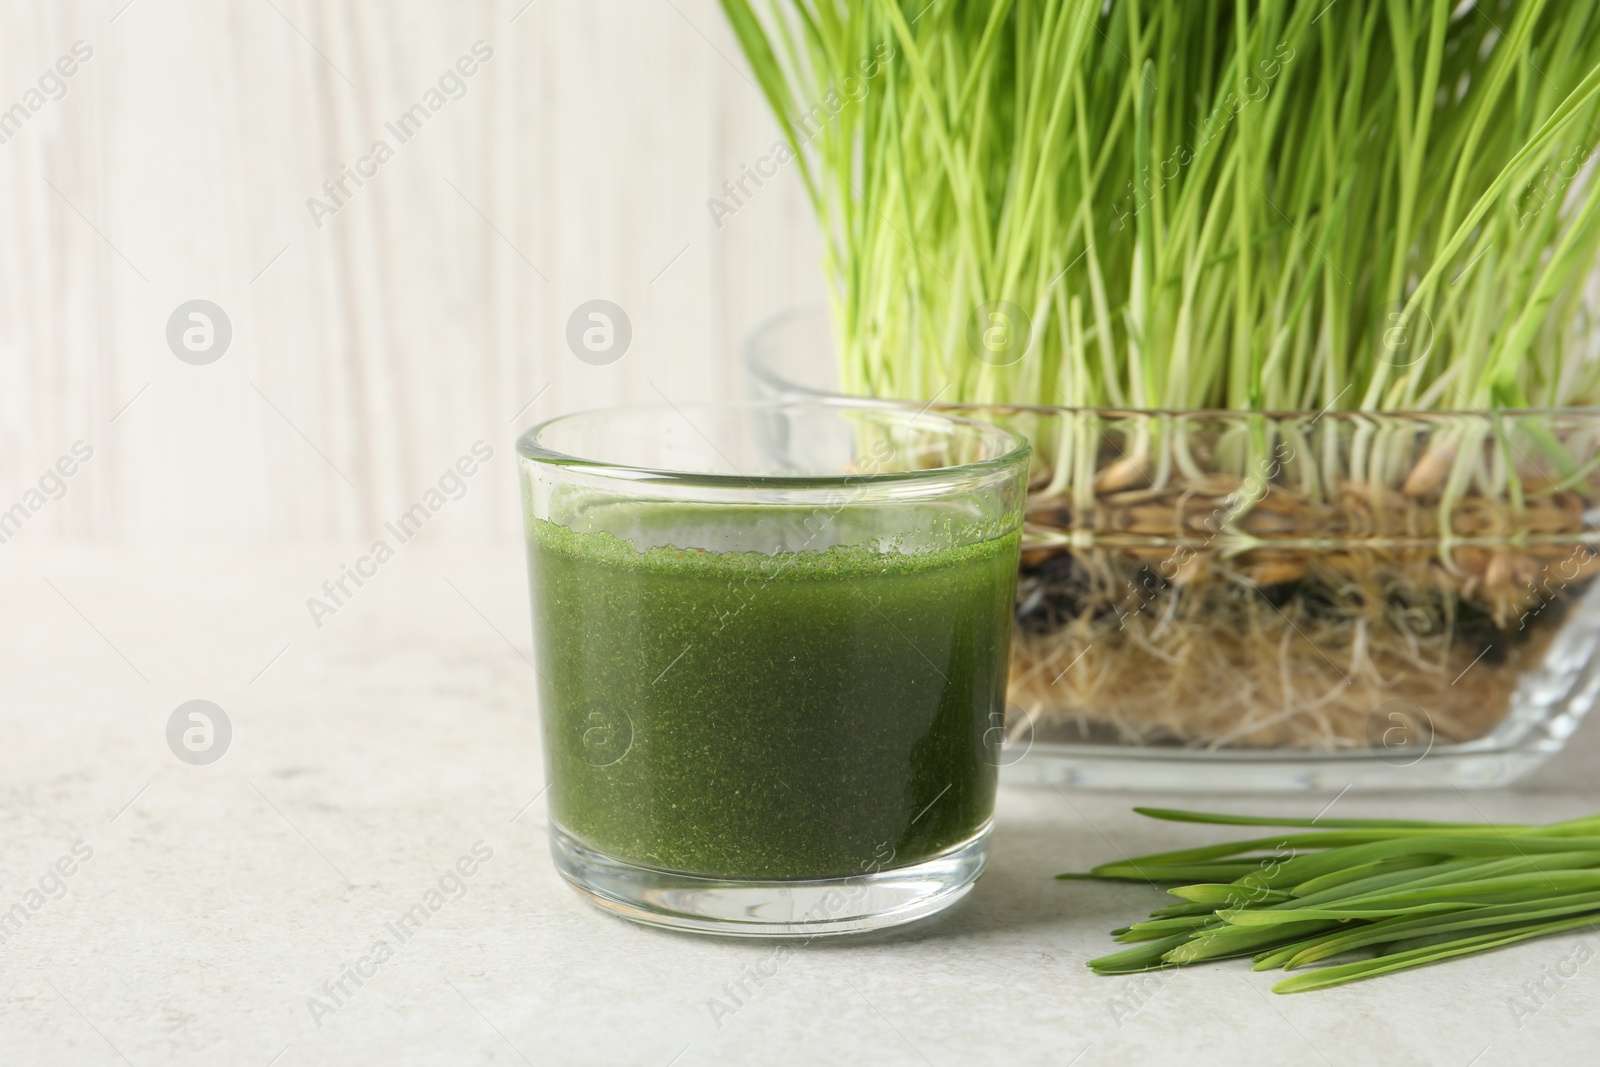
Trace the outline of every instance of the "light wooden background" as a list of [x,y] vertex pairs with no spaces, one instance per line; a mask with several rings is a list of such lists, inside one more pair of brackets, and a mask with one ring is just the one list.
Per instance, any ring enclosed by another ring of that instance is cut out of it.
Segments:
[[[496,459],[436,521],[441,537],[516,537],[514,432],[556,412],[625,401],[694,400],[743,395],[736,350],[765,316],[822,295],[813,222],[792,166],[718,229],[705,202],[777,135],[714,0],[99,0],[71,3],[6,0],[0,7],[0,111],[13,105],[79,39],[94,55],[0,150],[0,511],[12,505],[78,439],[95,450],[64,496],[32,515],[17,539],[105,542],[241,542],[363,538],[411,504],[478,438],[496,447]],[[384,129],[480,39],[494,57],[319,230],[305,203],[380,138],[397,143]],[[630,315],[634,340],[620,362],[590,367],[567,350],[563,331],[572,308],[593,297],[613,300]],[[230,350],[208,367],[179,362],[164,340],[169,314],[195,297],[220,304],[235,330]]]

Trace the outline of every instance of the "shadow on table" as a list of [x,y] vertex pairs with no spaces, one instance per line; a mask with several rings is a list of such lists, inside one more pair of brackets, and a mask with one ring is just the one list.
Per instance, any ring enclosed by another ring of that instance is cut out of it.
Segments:
[[807,948],[823,951],[875,945],[908,944],[939,940],[952,941],[982,937],[988,945],[1009,936],[1028,941],[1037,930],[1069,928],[1101,935],[1092,939],[1095,956],[1100,954],[1102,937],[1106,952],[1114,947],[1105,932],[1126,922],[1131,907],[1139,914],[1163,904],[1164,892],[1149,886],[1063,881],[1053,876],[1074,867],[1072,856],[1081,853],[1082,841],[1070,841],[1062,822],[1036,823],[1011,819],[996,823],[989,866],[969,895],[943,913],[918,922],[865,935],[814,940]]
[[[1083,844],[1059,822],[1037,823],[1011,819],[996,823],[989,866],[970,894],[940,914],[902,926],[870,933],[802,940],[806,951],[824,952],[982,938],[988,947],[1012,937],[1021,942],[1043,941],[1033,936],[1038,930],[1069,927],[1089,935],[1084,959],[1116,948],[1105,932],[1126,922],[1130,907],[1139,915],[1162,904],[1164,894],[1149,886],[1059,881],[1053,875],[1074,868],[1072,853],[1080,852]],[[720,939],[725,946],[746,945],[764,954],[775,938]],[[703,934],[658,930],[656,934],[704,944]]]

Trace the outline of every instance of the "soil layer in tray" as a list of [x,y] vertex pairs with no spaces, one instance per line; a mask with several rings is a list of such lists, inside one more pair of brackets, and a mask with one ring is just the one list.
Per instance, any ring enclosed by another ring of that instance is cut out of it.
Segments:
[[1508,716],[1521,677],[1539,667],[1572,602],[1587,589],[1596,558],[1587,548],[1568,544],[1515,553],[1463,547],[1446,566],[1436,550],[1386,551],[1275,548],[1230,560],[1197,556],[1181,571],[1157,561],[1173,550],[1049,549],[1026,553],[1019,584],[1010,699],[1033,723],[1036,739],[1063,742],[1324,750],[1381,747],[1397,740],[1396,723],[1409,732],[1399,743],[1454,743],[1483,737]]

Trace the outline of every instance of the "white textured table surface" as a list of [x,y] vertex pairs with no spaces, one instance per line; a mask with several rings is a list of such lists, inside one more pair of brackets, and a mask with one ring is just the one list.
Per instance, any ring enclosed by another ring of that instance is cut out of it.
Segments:
[[[737,1006],[728,991],[771,947],[645,930],[595,911],[561,883],[547,855],[533,692],[522,563],[516,548],[406,549],[317,630],[304,603],[351,556],[350,545],[289,552],[64,551],[18,542],[0,552],[0,909],[40,904],[0,942],[0,1064],[63,1064],[628,1064],[872,1063],[1509,1064],[1591,1061],[1600,1039],[1600,936],[1564,937],[1317,994],[1274,997],[1270,977],[1236,961],[1142,979],[1096,978],[1082,964],[1111,947],[1106,932],[1159,903],[1154,889],[1059,883],[1049,876],[1115,856],[1189,844],[1209,831],[1147,822],[1127,811],[1134,801],[1316,814],[1328,797],[1247,798],[1137,797],[1003,788],[992,866],[970,897],[945,916],[889,934],[804,946]],[[1339,814],[1546,821],[1600,810],[1594,722],[1543,773],[1514,791],[1399,797],[1347,794]],[[171,711],[197,697],[225,708],[235,732],[226,755],[208,767],[178,762],[164,741]],[[387,928],[479,844],[493,856],[404,944]],[[381,942],[394,952],[337,1003],[323,989]]]

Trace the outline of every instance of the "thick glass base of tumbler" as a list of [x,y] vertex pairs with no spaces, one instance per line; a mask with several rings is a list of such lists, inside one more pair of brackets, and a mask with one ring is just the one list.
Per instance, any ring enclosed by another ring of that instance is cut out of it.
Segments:
[[915,921],[943,910],[968,893],[987,864],[991,824],[986,824],[976,835],[954,847],[918,863],[853,876],[814,880],[749,881],[679,873],[634,865],[593,850],[552,825],[550,835],[552,855],[561,875],[594,905],[635,922],[667,928],[722,935],[774,938],[807,938],[865,932]]

